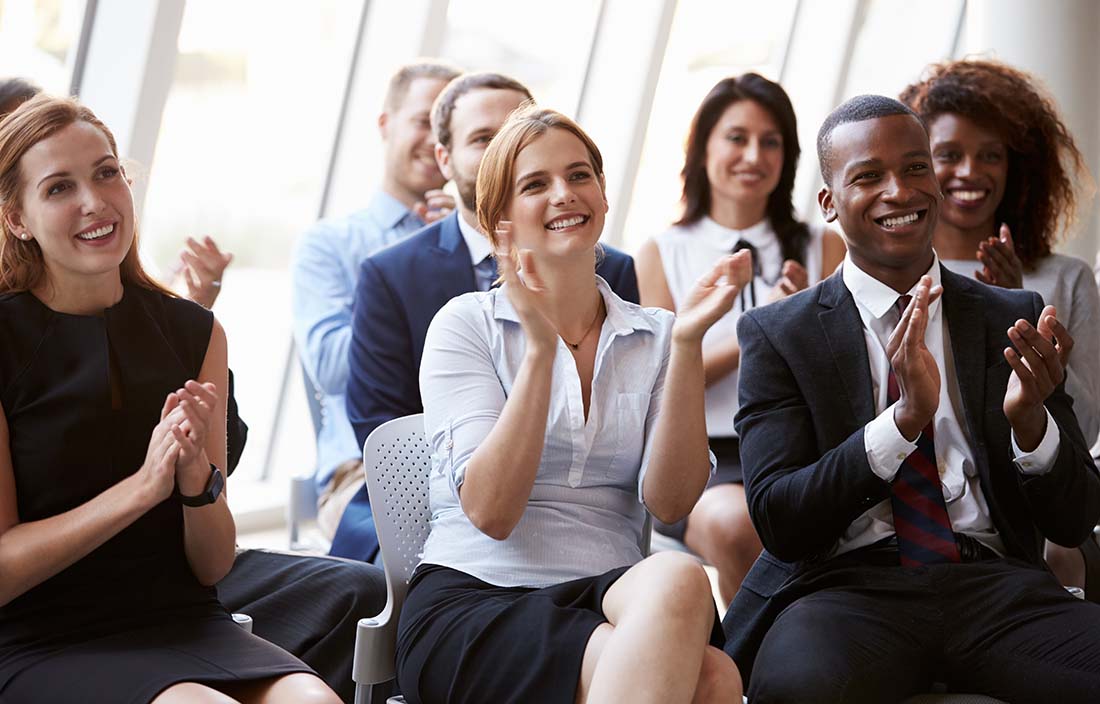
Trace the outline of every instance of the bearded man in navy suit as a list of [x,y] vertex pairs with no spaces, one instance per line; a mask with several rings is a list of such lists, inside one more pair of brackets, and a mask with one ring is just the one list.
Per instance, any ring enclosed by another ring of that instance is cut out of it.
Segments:
[[1033,293],[992,288],[942,269],[930,244],[942,196],[934,173],[926,128],[911,110],[889,98],[862,95],[837,108],[820,129],[817,148],[825,183],[818,200],[827,220],[841,223],[849,250],[841,271],[814,288],[745,314],[738,325],[743,370],[737,419],[750,513],[765,548],[726,615],[727,649],[747,681],[752,704],[775,702],[896,702],[943,682],[952,691],[976,692],[1015,702],[1100,702],[1100,606],[1075,599],[1043,568],[1043,537],[1065,546],[1080,545],[1100,517],[1100,481],[1063,387],[1064,361],[1073,343],[1054,310]]

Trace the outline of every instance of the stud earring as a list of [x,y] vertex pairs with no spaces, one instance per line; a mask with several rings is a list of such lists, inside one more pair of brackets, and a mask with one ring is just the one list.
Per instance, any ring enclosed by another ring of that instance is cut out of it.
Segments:
[[30,239],[30,235],[28,233],[24,232],[23,234],[22,232],[21,238],[25,241]]

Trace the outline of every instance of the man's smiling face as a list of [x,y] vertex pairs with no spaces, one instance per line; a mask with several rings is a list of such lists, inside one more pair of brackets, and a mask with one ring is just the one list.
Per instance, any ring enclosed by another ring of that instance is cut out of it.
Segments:
[[836,125],[832,133],[829,159],[831,178],[819,195],[819,202],[827,221],[839,220],[853,261],[859,268],[878,279],[888,282],[902,272],[916,271],[918,277],[931,264],[931,244],[942,196],[932,164],[928,136],[920,121],[910,115],[892,115]]

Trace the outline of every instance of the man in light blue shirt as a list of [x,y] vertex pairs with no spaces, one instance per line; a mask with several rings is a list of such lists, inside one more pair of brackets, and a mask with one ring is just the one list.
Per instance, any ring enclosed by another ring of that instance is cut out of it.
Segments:
[[292,267],[294,338],[310,381],[321,396],[322,422],[317,438],[317,461],[315,476],[319,497],[318,526],[331,540],[349,499],[361,484],[361,448],[355,440],[345,409],[345,391],[348,375],[348,347],[351,336],[351,308],[360,264],[368,255],[401,239],[450,212],[454,201],[439,189],[446,183],[436,163],[429,115],[434,98],[459,71],[446,63],[424,62],[404,66],[391,78],[378,124],[384,145],[384,164],[381,186],[365,209],[344,217],[319,221],[301,237]]

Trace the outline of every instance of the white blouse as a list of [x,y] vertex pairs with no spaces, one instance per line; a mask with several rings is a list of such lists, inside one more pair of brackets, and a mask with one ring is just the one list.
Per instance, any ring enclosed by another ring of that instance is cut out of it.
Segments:
[[[698,278],[711,269],[719,258],[730,253],[739,240],[744,240],[754,246],[761,274],[754,278],[756,306],[764,305],[768,300],[781,273],[783,260],[779,241],[767,218],[744,231],[727,228],[706,216],[688,226],[674,226],[655,237],[667,283],[677,309]],[[706,394],[706,419],[708,435],[712,437],[735,437],[734,416],[738,408],[737,394],[739,370],[735,370],[708,387]],[[737,320],[744,308],[753,308],[752,298],[747,289],[735,303],[733,308],[708,331],[704,338],[704,348],[736,333]],[[811,286],[819,281],[822,264],[822,227],[809,225],[810,238],[804,262]]]
[[673,314],[659,308],[644,308],[621,300],[599,276],[596,283],[607,307],[596,354],[588,420],[584,416],[580,379],[572,355],[560,339],[554,363],[544,449],[526,510],[508,538],[499,542],[479,531],[462,512],[459,495],[469,459],[499,418],[525,354],[525,337],[505,287],[457,296],[441,309],[428,329],[420,374],[426,433],[433,451],[429,490],[432,518],[422,562],[447,566],[499,586],[544,587],[641,561],[640,541],[645,512],[640,498],[669,358]]

